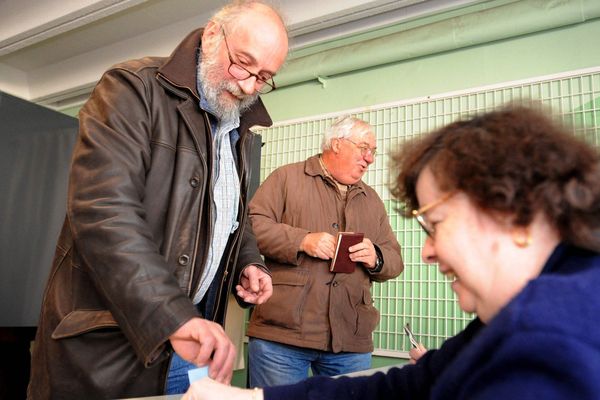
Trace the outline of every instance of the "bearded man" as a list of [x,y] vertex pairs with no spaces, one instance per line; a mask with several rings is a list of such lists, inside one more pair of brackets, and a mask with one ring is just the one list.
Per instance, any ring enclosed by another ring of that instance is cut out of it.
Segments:
[[250,153],[254,136],[248,129],[254,125],[270,126],[271,120],[258,95],[276,88],[272,79],[285,60],[288,48],[287,31],[279,14],[269,5],[257,0],[231,3],[213,15],[205,28],[190,33],[168,58],[149,57],[119,64],[105,72],[79,115],[80,130],[72,161],[66,215],[46,289],[32,357],[32,372],[27,397],[33,399],[118,398],[183,393],[188,387],[187,369],[206,364],[211,378],[227,384],[232,376],[235,347],[222,329],[229,292],[233,292],[241,306],[264,303],[272,293],[271,278],[261,258],[247,219],[247,198],[250,170]]

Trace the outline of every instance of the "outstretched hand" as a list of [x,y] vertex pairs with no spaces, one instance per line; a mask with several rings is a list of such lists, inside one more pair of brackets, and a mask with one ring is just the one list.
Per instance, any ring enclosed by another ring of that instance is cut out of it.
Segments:
[[178,355],[185,360],[198,366],[208,365],[209,369],[209,376],[215,380],[222,383],[227,384],[231,381],[236,353],[235,347],[226,334],[222,326],[214,322],[200,318],[192,318],[178,329],[169,339],[173,348]]
[[194,382],[182,398],[182,400],[255,400],[263,400],[263,391],[259,389],[254,390],[222,385],[209,378],[203,378]]
[[245,301],[245,302],[253,304],[263,304],[270,298],[273,292],[271,276],[262,269],[254,265],[248,265],[242,272],[240,279],[240,284],[236,286],[237,295]]

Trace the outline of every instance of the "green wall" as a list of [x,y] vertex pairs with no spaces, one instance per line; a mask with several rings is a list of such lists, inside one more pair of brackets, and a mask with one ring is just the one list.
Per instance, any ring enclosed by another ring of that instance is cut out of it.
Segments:
[[[382,29],[292,51],[286,64],[275,79],[280,88],[262,97],[275,122],[437,94],[586,68],[600,66],[600,0],[491,0],[472,6],[409,21]],[[76,116],[79,106],[60,110],[67,114]],[[323,75],[321,71],[328,72],[338,70],[343,72]],[[323,84],[316,79],[321,76]],[[363,66],[359,70],[352,66]]]
[[[275,121],[279,121],[333,112],[466,89],[487,85],[553,74],[591,67],[600,66],[600,17],[591,20],[529,34],[516,36],[421,56],[327,77],[323,86],[317,79],[284,87],[262,97]],[[490,26],[490,18],[471,18],[469,29],[473,37],[478,30],[483,37],[489,31],[511,31],[513,21],[497,19],[494,26]],[[414,37],[413,28],[406,31],[377,39],[379,43],[384,42],[389,48],[400,47]],[[456,24],[446,23],[447,32],[435,21],[435,37],[456,35]],[[353,52],[346,54],[338,48],[335,54],[357,58],[356,49],[360,54],[360,45],[350,45]],[[563,3],[576,9],[581,6],[580,1],[545,2],[548,3]],[[532,13],[532,18],[545,19],[541,9],[540,15]],[[503,7],[517,6],[525,2],[520,1]],[[430,45],[433,50],[449,46]],[[426,23],[417,29],[428,31]],[[293,58],[288,64],[291,69],[295,66]],[[338,63],[344,63],[345,57],[340,57]],[[280,74],[285,81],[285,68]],[[465,20],[464,15],[453,20]],[[596,1],[596,8],[600,8],[600,1]],[[498,34],[493,37],[511,36]]]

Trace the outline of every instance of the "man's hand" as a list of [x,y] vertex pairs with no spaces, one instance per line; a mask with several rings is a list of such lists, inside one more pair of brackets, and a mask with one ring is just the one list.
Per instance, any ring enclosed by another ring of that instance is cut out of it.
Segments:
[[334,256],[336,243],[336,238],[332,235],[326,232],[319,232],[315,233],[308,233],[303,239],[300,245],[300,250],[312,257],[328,260]]
[[362,242],[348,248],[350,253],[349,256],[352,261],[356,262],[360,262],[364,264],[369,270],[375,267],[377,258],[377,254],[375,248],[373,244],[368,238],[364,238]]
[[173,348],[181,358],[198,366],[209,365],[209,375],[212,379],[225,384],[229,384],[231,380],[233,372],[233,366],[236,354],[235,346],[227,336],[221,325],[201,318],[192,318],[178,329],[169,339]]
[[262,269],[254,265],[248,265],[242,272],[240,279],[240,284],[236,286],[237,295],[245,301],[245,302],[253,304],[263,304],[270,298],[273,292],[271,275],[270,276]]

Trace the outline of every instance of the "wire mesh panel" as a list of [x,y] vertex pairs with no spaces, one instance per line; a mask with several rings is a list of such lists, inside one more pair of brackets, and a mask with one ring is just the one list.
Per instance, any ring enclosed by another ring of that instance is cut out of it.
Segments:
[[323,132],[339,115],[350,114],[367,121],[374,127],[377,137],[377,159],[362,179],[377,191],[386,206],[392,227],[402,248],[405,270],[397,279],[373,285],[373,298],[381,316],[380,322],[373,336],[376,350],[375,354],[391,356],[405,356],[411,345],[403,333],[403,325],[408,322],[420,341],[428,348],[436,348],[447,338],[461,330],[474,317],[458,309],[455,297],[446,278],[439,273],[436,266],[426,265],[421,261],[420,250],[425,237],[415,221],[405,219],[396,211],[396,206],[387,187],[393,177],[389,169],[390,155],[406,140],[443,126],[460,118],[492,110],[508,103],[534,100],[550,108],[553,117],[572,127],[575,133],[596,145],[600,145],[600,68],[586,70],[525,81],[514,82],[370,107],[298,120],[281,122],[270,128],[259,130],[264,142],[261,163],[261,183],[276,167],[303,160],[319,152]]

